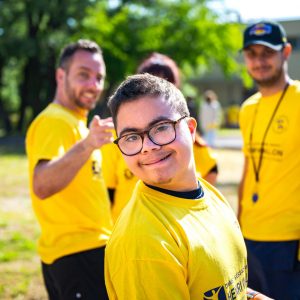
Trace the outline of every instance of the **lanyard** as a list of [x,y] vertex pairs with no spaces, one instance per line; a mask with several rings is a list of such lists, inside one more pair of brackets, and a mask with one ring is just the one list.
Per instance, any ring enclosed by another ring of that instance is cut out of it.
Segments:
[[289,86],[289,83],[287,82],[280,96],[276,106],[270,119],[262,139],[259,157],[258,165],[255,164],[255,161],[252,149],[252,145],[254,126],[255,124],[258,111],[258,107],[260,102],[258,102],[255,109],[253,121],[251,129],[249,142],[251,159],[255,175],[255,180],[257,184],[259,181],[259,175],[261,168],[263,159],[264,149],[266,138],[273,120],[280,105],[284,97]]

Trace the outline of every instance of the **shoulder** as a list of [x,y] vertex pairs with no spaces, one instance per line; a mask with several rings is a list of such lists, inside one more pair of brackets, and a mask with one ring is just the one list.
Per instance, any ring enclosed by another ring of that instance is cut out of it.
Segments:
[[69,128],[73,128],[77,126],[80,120],[70,112],[64,109],[59,106],[54,104],[50,104],[37,116],[31,124],[29,128],[29,129],[33,129],[34,128],[40,130],[44,130],[48,128],[48,129],[52,131]]
[[257,104],[259,99],[261,98],[261,94],[258,92],[256,93],[245,100],[241,106],[241,109],[247,109],[249,107],[253,106]]
[[205,180],[201,178],[198,178],[205,193],[207,194],[207,193],[212,196],[211,199],[212,200],[218,204],[224,203],[226,206],[230,206],[229,205],[227,201],[221,192],[212,185]]
[[293,80],[290,86],[291,86],[293,92],[296,94],[300,95],[300,81],[298,80]]
[[244,101],[242,105],[241,104],[240,113],[240,119],[242,119],[246,116],[249,115],[248,113],[255,110],[255,106],[256,107],[258,103],[260,98],[261,98],[261,94],[259,93],[260,92],[256,93]]

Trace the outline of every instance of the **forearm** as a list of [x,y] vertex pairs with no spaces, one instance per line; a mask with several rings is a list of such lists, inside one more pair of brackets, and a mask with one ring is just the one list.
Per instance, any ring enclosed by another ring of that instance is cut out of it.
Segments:
[[112,141],[113,139],[112,133],[113,125],[111,118],[101,119],[95,115],[91,122],[89,129],[90,129],[89,134],[85,138],[78,142],[67,152],[60,158],[48,161],[46,160],[42,160],[38,162],[35,168],[33,178],[33,188],[34,192],[39,198],[44,199],[51,196],[65,188],[71,181],[89,158],[93,151]]
[[208,174],[203,177],[203,179],[204,179],[212,185],[215,185],[216,183],[218,173],[216,172],[209,172]]
[[203,179],[204,179],[211,184],[214,185],[216,184],[218,173],[218,167],[216,163],[204,176],[203,174]]
[[243,188],[244,182],[243,177],[238,187],[238,196],[237,211],[237,216],[238,220],[240,220],[241,210],[242,210],[241,205],[241,201],[243,193]]
[[65,188],[72,180],[88,159],[94,149],[86,142],[86,138],[73,146],[65,155],[60,158],[51,160],[50,161],[44,160],[39,161],[35,168],[34,172],[33,183],[33,189],[35,193],[39,198],[44,199],[49,197]]
[[238,220],[240,220],[241,210],[241,202],[242,200],[244,187],[245,179],[248,167],[248,160],[245,156],[244,160],[244,164],[242,176],[240,183],[238,187],[238,210],[237,214]]

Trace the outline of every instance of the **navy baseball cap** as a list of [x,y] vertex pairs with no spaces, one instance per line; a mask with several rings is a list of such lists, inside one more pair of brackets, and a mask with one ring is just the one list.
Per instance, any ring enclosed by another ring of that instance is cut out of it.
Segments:
[[249,25],[244,31],[243,48],[244,49],[251,45],[257,44],[266,46],[276,51],[280,51],[284,46],[287,42],[286,33],[284,29],[280,24],[276,22],[266,21],[261,21],[254,24]]

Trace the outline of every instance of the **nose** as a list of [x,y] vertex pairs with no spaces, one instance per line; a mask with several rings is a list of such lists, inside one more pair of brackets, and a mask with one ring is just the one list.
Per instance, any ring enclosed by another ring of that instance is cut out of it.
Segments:
[[160,149],[163,146],[160,146],[152,142],[148,135],[148,134],[145,133],[143,139],[143,144],[142,148],[141,153],[146,153],[151,151]]
[[90,80],[88,82],[88,87],[94,90],[101,90],[102,86],[103,86],[102,81],[100,81],[96,78],[90,78]]

